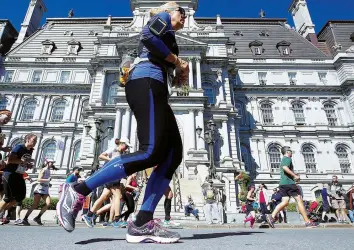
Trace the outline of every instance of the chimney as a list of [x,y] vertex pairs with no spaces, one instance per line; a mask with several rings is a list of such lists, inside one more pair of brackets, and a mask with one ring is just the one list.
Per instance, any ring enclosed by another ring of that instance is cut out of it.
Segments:
[[295,26],[297,32],[305,38],[310,41],[315,45],[319,44],[318,43],[318,40],[315,31],[315,26],[312,21],[311,17],[306,0],[293,0],[291,5],[289,8],[289,12],[292,14]]

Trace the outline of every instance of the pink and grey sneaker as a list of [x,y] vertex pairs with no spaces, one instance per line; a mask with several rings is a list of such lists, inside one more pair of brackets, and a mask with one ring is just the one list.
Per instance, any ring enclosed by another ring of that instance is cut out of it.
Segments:
[[126,235],[126,241],[129,243],[161,243],[165,244],[174,243],[178,242],[181,237],[178,233],[169,231],[164,228],[160,225],[158,220],[152,220],[141,227],[137,227],[132,221],[128,225],[128,231]]
[[85,196],[82,195],[76,192],[71,184],[66,183],[63,185],[63,189],[62,194],[58,203],[57,204],[56,210],[58,215],[58,218],[60,223],[67,232],[72,232],[75,228],[75,222],[78,212],[82,209],[84,200],[85,200]]
[[308,228],[315,228],[319,226],[319,223],[311,221],[310,221],[306,223],[305,222],[305,227]]
[[275,225],[274,225],[276,221],[272,216],[273,215],[270,214],[266,215],[266,219],[270,227],[275,228]]

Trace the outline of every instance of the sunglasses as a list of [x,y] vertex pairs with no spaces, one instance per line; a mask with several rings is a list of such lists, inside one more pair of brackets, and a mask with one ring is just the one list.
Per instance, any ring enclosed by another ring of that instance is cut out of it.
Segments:
[[180,7],[179,7],[175,10],[181,13],[182,18],[186,18],[186,13],[184,8]]

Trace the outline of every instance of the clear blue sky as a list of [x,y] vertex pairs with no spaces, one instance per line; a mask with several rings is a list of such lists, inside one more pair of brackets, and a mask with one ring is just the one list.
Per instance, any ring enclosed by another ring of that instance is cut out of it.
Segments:
[[[265,11],[268,18],[288,18],[290,24],[292,24],[292,18],[287,11],[292,0],[199,0],[199,7],[195,16],[204,17],[215,17],[217,13],[224,17],[257,17],[262,7]],[[109,15],[116,16],[131,16],[130,4],[130,0],[44,0],[48,9],[48,11],[44,17],[66,17],[69,10],[73,8],[75,13],[75,17],[105,17]],[[354,20],[354,0],[307,0],[312,18],[316,26],[317,33],[328,20]],[[0,0],[1,11],[0,15],[0,19],[10,19],[11,21],[18,30],[26,13],[30,0]],[[44,23],[46,18],[43,18]]]

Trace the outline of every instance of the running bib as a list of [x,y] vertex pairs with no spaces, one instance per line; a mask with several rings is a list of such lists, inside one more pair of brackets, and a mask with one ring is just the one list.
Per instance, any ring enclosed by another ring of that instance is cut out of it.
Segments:
[[26,169],[26,168],[22,166],[18,166],[16,170],[16,173],[23,174],[25,173]]

